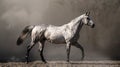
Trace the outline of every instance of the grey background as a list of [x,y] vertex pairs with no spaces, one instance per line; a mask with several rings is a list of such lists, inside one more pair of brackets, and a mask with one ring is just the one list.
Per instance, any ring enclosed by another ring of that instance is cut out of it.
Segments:
[[[86,12],[86,11],[90,11],[91,13],[91,19],[95,22],[96,26],[94,29],[91,28],[87,26],[83,26],[82,30],[80,32],[80,36],[79,43],[84,47],[85,51],[85,59],[83,60],[119,60],[120,58],[120,52],[119,54],[120,48],[120,29],[119,31],[120,23],[120,0],[0,0],[0,60],[1,62],[6,61],[21,61],[25,60],[24,58],[26,51],[26,47],[28,43],[29,45],[29,39],[24,42],[25,43],[20,46],[17,46],[16,43],[17,38],[20,34],[24,27],[28,25],[36,25],[45,24],[62,25],[69,22],[70,21],[76,17]],[[46,42],[44,53],[45,58],[48,60],[66,60],[66,56],[65,45],[63,44],[53,44]],[[80,61],[81,55],[81,51],[78,49],[74,47],[72,47],[71,52],[71,56],[70,56],[72,61]],[[32,50],[30,56],[32,61],[33,60],[39,60],[41,59],[39,55],[38,49],[38,45],[36,45]]]

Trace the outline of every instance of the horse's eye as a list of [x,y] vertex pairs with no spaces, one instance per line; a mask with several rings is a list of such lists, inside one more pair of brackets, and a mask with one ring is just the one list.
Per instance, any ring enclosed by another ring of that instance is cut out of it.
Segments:
[[87,18],[87,20],[90,20],[90,18]]

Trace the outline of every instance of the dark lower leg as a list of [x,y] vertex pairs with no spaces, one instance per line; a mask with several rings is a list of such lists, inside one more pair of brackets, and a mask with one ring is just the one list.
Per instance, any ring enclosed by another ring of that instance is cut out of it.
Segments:
[[67,62],[69,62],[70,54],[70,50],[71,46],[69,45],[67,49]]
[[84,48],[81,46],[82,45],[76,42],[74,45],[76,47],[80,49],[82,53],[81,61],[82,60],[83,60],[85,55],[84,52]]
[[29,62],[29,53],[30,49],[28,49],[29,45],[27,48],[26,58],[25,56],[27,63]]
[[44,45],[45,41],[41,41],[43,42],[39,42],[39,48],[41,59],[44,63],[47,63],[45,59],[44,58],[43,53]]
[[27,48],[26,58],[27,64],[29,61],[29,55],[30,51],[34,45],[30,46],[30,44]]
[[45,63],[47,63],[45,59],[44,60],[43,51],[41,51],[40,56],[41,56],[41,60]]
[[69,61],[70,49],[67,49],[67,62],[69,62]]

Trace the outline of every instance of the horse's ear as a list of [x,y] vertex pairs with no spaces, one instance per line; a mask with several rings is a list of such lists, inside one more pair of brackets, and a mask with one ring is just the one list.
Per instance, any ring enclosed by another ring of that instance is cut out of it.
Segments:
[[86,12],[86,15],[89,16],[90,12]]

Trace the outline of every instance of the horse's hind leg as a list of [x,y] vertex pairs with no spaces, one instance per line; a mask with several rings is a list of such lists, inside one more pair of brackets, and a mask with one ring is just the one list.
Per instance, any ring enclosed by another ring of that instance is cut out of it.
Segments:
[[30,46],[29,44],[27,48],[26,58],[27,64],[29,61],[29,53],[31,49],[32,49],[35,44],[34,42],[31,42]]
[[72,45],[78,48],[80,48],[80,49],[82,52],[82,56],[81,60],[85,59],[84,58],[84,48],[77,42],[73,43]]
[[38,42],[39,44],[39,48],[41,59],[44,63],[47,63],[45,59],[44,58],[43,53],[44,45],[45,41],[41,41],[43,42]]

